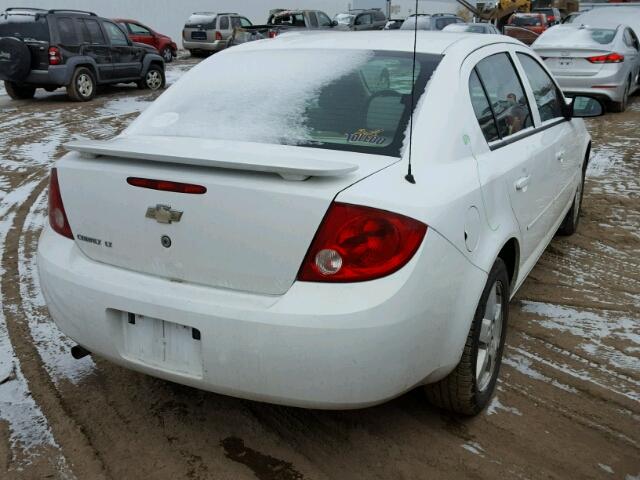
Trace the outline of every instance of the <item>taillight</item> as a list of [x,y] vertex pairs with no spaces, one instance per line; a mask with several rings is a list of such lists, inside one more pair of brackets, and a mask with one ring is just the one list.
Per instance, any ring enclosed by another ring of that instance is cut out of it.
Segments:
[[60,191],[56,167],[52,168],[50,178],[48,204],[49,223],[53,230],[62,235],[73,240],[73,234],[66,215]]
[[421,222],[399,214],[367,207],[342,203],[332,203],[307,253],[298,275],[298,280],[316,282],[356,282],[370,280],[386,276],[402,268],[413,256],[419,247],[427,231],[427,226]]
[[59,65],[62,61],[61,53],[58,47],[50,47],[48,50],[49,60],[49,64],[52,65]]
[[268,38],[273,38],[277,37],[277,31],[273,31],[273,30],[268,32]]
[[597,64],[610,63],[622,63],[624,60],[624,56],[616,52],[607,54],[589,57],[586,58],[589,62]]
[[199,185],[182,183],[170,181],[140,178],[136,177],[127,177],[127,183],[133,186],[142,188],[179,193],[190,194],[203,194],[207,191],[206,187]]
[[555,17],[553,16],[547,16],[547,19],[548,23],[551,23],[555,21]]
[[221,32],[217,31],[215,33],[215,39],[216,41],[220,41],[224,39],[223,38]]

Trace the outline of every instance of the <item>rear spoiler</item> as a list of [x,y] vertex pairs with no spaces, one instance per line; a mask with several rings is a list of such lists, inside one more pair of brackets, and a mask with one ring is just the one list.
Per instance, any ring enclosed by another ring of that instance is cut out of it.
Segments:
[[342,176],[356,171],[359,167],[355,164],[317,158],[319,152],[304,152],[305,147],[296,147],[245,142],[236,142],[178,137],[121,136],[108,141],[78,141],[65,144],[65,149],[82,153],[89,158],[102,156],[226,169],[273,173],[277,174],[286,180],[303,181],[310,177],[325,177]]

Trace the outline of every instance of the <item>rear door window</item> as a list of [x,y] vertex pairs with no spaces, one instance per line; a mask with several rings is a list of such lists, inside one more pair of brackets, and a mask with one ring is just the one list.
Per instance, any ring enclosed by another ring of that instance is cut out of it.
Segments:
[[561,103],[563,99],[557,87],[551,78],[538,62],[528,55],[521,53],[516,54],[524,70],[532,89],[542,122],[563,117],[563,113]]
[[530,107],[522,85],[515,69],[507,53],[499,53],[488,57],[478,63],[476,67],[476,71],[485,89],[496,119],[498,127],[498,132],[501,138],[507,137],[533,125]]
[[483,87],[475,70],[473,70],[470,77],[469,84],[469,91],[472,105],[481,129],[485,138],[489,142],[499,140],[499,135],[493,112],[490,104],[487,98]]
[[331,20],[325,13],[321,12],[317,12],[318,21],[320,27],[329,27],[333,24]]
[[230,25],[228,16],[224,16],[220,17],[219,25],[219,29],[222,30],[228,30]]
[[318,28],[319,25],[316,13],[314,12],[309,12],[309,14],[308,14],[311,27],[314,28]]
[[364,26],[365,25],[371,25],[372,23],[372,18],[371,14],[362,14],[357,17],[355,24]]
[[89,19],[84,19],[83,21],[90,36],[89,42],[93,44],[102,45],[106,45],[106,40],[103,33],[98,21]]
[[66,17],[58,17],[56,21],[57,22],[59,39],[62,45],[79,45],[79,41],[78,36],[76,32],[75,26],[72,18]]
[[111,43],[114,46],[128,46],[128,42],[127,37],[123,31],[114,23],[105,21],[103,24],[106,30]]
[[135,35],[144,36],[151,36],[151,33],[149,29],[140,25],[132,23],[128,23],[129,30]]

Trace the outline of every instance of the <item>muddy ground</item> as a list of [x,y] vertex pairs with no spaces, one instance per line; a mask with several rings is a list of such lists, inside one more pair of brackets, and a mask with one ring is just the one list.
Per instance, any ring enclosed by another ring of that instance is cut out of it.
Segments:
[[[189,388],[128,371],[95,357],[74,362],[68,352],[70,344],[51,322],[39,290],[34,251],[46,214],[46,184],[49,165],[64,153],[61,144],[76,137],[109,138],[125,127],[156,95],[129,87],[109,88],[89,104],[70,103],[62,90],[30,101],[13,102],[0,92],[0,271],[0,478],[127,479],[422,479],[473,478],[640,479],[640,117],[640,97],[635,97],[629,111],[588,121],[594,144],[579,234],[554,240],[513,302],[505,357],[496,397],[487,411],[472,420],[454,417],[428,405],[419,390],[380,406],[357,411],[327,412],[281,407],[235,399]],[[172,65],[168,77],[172,82],[191,65],[187,59]]]

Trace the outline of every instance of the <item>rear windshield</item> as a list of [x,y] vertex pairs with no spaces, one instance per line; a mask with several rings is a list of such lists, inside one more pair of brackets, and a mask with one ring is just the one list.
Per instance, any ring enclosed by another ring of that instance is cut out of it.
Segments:
[[511,20],[510,24],[516,26],[542,26],[542,22],[541,17],[537,16],[514,16]]
[[431,26],[431,16],[423,16],[417,17],[413,16],[406,19],[400,28],[402,30],[414,30],[416,27],[416,17],[417,19],[417,29],[422,30],[430,30]]
[[616,29],[604,29],[563,26],[559,26],[546,31],[536,42],[536,46],[552,46],[560,45],[583,46],[606,45],[614,41],[616,34]]
[[[393,52],[301,49],[297,50],[269,50],[237,52],[213,57],[195,67],[139,117],[126,131],[125,135],[174,136],[303,146],[396,156],[400,156],[411,108],[412,74],[412,54],[408,52]],[[441,57],[437,55],[417,54],[415,93],[416,104]]]
[[216,16],[196,14],[192,14],[189,18],[185,24],[185,27],[191,27],[189,28],[198,27],[213,29],[217,28],[216,27]]
[[16,37],[25,40],[49,41],[49,28],[45,17],[40,15],[36,16],[32,14],[0,14],[0,37]]
[[339,25],[351,25],[352,21],[355,19],[355,15],[341,13],[343,14],[337,14],[334,19]]

